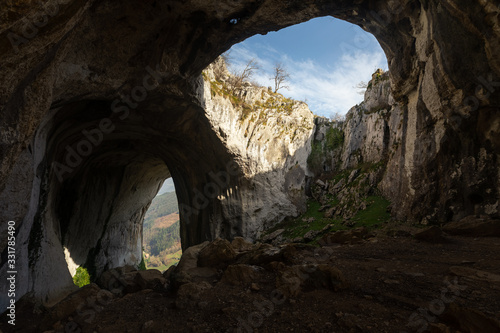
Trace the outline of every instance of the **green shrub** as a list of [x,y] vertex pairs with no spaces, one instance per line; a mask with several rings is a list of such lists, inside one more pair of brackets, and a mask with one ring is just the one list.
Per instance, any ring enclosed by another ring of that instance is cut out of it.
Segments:
[[144,259],[144,255],[143,253],[141,261],[138,268],[140,270],[147,270],[146,264]]
[[312,145],[312,149],[310,154],[307,159],[308,167],[312,170],[316,172],[318,172],[322,170],[323,151],[323,148],[321,142],[314,142]]
[[90,284],[90,276],[86,268],[80,267],[78,267],[76,271],[76,273],[73,277],[73,281],[75,285],[81,288],[82,287],[86,285]]
[[342,147],[344,140],[344,134],[342,130],[337,128],[332,127],[327,131],[326,136],[326,148],[331,151],[338,148]]

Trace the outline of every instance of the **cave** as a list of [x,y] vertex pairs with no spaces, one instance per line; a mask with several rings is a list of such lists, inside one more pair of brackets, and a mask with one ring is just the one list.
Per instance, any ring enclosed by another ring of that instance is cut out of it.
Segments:
[[[389,162],[383,189],[399,209],[393,213],[402,220],[428,218],[444,222],[480,212],[498,216],[500,174],[499,167],[498,79],[500,75],[498,6],[489,1],[473,2],[462,0],[433,1],[287,1],[265,1],[145,2],[77,1],[48,1],[55,7],[49,12],[24,0],[0,10],[5,20],[0,25],[1,44],[0,125],[0,193],[2,230],[7,228],[6,221],[16,221],[17,241],[18,298],[29,292],[46,304],[53,304],[74,288],[65,258],[68,254],[77,265],[86,265],[97,275],[106,269],[127,264],[137,264],[141,258],[141,223],[147,208],[165,177],[173,177],[180,206],[182,248],[215,238],[254,237],[260,226],[244,213],[252,195],[245,172],[214,130],[205,113],[201,71],[231,46],[255,34],[263,34],[318,17],[329,15],[358,25],[376,37],[387,56],[394,98],[402,104],[401,145]],[[26,22],[38,22],[32,34],[27,33]],[[2,279],[8,273],[5,263],[1,268]],[[40,23],[40,15],[48,19]]]

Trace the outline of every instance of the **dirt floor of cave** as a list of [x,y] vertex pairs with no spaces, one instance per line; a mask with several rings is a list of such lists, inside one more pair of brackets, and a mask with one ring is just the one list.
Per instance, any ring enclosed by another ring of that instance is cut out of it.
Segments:
[[[175,295],[151,290],[144,290],[115,300],[101,310],[82,328],[81,332],[391,332],[416,331],[434,321],[443,323],[442,313],[448,311],[452,303],[473,311],[479,311],[487,317],[500,320],[500,281],[495,280],[500,274],[500,238],[482,238],[448,237],[449,242],[442,244],[433,244],[416,241],[410,237],[398,237],[378,236],[360,244],[336,246],[322,249],[327,253],[326,261],[340,269],[350,283],[350,289],[336,292],[320,289],[303,292],[299,296],[287,298],[280,302],[272,298],[276,277],[272,271],[266,272],[259,281],[254,281],[258,288],[232,286],[218,282],[210,289],[200,292],[189,306],[180,308],[175,303]],[[42,314],[35,314],[29,309],[18,309],[18,324],[14,329],[2,323],[0,329],[4,332],[31,332],[41,319]],[[490,276],[463,277],[452,273],[453,267],[463,267],[489,272]],[[305,261],[315,256],[312,250],[305,248],[298,251],[298,255]],[[66,318],[54,326],[53,332],[57,332],[73,318]],[[317,256],[324,256],[322,251],[315,251]]]

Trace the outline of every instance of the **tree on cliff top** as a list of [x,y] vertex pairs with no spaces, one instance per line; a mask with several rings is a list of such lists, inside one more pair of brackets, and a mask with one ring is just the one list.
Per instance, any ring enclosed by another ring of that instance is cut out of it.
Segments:
[[236,88],[240,88],[241,87],[243,82],[248,81],[249,81],[256,71],[260,69],[260,67],[256,59],[252,58],[246,63],[245,67],[240,71],[235,73],[234,72],[232,85]]
[[283,88],[288,89],[290,88],[286,85],[283,84],[288,81],[290,77],[290,75],[281,62],[275,64],[274,69],[274,77],[273,77],[269,79],[274,80],[275,85],[274,92],[277,93],[279,89]]

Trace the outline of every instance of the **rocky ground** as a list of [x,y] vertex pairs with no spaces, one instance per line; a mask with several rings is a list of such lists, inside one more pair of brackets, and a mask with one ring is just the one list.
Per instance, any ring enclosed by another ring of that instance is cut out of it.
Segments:
[[[224,240],[204,243],[186,250],[178,266],[162,274],[156,270],[136,271],[128,267],[107,271],[96,283],[84,287],[50,309],[33,305],[26,299],[17,303],[17,324],[14,328],[6,324],[5,314],[0,325],[1,332],[479,332],[500,332],[500,232],[499,221],[469,219],[443,228],[433,227],[424,230],[390,227],[370,233],[361,229],[327,234],[318,241],[322,246],[316,247],[305,244],[251,244],[238,237],[231,243]],[[481,237],[494,234],[498,237]]]

